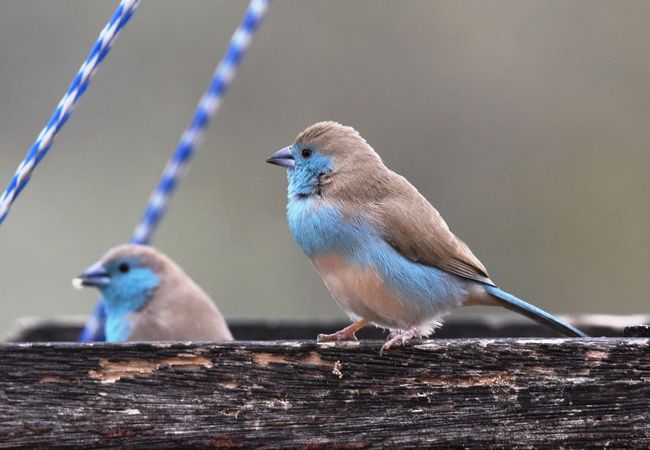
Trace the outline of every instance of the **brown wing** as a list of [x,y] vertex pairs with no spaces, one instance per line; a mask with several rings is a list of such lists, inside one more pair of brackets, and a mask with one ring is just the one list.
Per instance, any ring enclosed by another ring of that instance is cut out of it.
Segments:
[[453,234],[436,209],[403,177],[391,172],[389,187],[381,199],[376,199],[371,206],[371,218],[380,229],[385,240],[402,255],[414,261],[439,268],[462,277],[493,285],[485,268],[465,243]]

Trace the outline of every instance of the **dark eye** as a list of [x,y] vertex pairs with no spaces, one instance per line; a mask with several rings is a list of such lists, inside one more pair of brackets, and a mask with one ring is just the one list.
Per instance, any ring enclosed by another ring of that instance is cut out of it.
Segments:
[[119,264],[118,268],[119,272],[124,273],[125,273],[129,272],[130,268],[130,266],[128,263],[124,262],[123,262]]
[[301,151],[302,158],[309,158],[312,154],[312,150],[308,148],[306,148]]

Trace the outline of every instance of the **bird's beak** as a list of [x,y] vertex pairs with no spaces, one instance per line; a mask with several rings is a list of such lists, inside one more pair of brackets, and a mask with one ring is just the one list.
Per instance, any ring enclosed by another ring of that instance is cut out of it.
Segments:
[[110,284],[111,280],[110,276],[106,269],[101,262],[97,262],[84,271],[82,274],[72,280],[73,286],[78,289],[90,286],[101,288],[108,286]]
[[291,146],[287,146],[272,154],[266,161],[268,163],[277,165],[288,168],[292,168],[295,167],[295,161],[292,154],[291,150]]

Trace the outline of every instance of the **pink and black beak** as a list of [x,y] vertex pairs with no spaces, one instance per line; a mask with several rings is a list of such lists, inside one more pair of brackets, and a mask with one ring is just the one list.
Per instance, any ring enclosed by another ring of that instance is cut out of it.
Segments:
[[272,154],[266,161],[268,163],[288,168],[291,168],[295,167],[295,161],[291,151],[291,146],[287,146]]

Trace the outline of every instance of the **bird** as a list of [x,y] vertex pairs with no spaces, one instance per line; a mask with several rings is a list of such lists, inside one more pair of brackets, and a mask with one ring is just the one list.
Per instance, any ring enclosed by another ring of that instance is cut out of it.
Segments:
[[566,336],[585,337],[585,333],[544,311],[499,288],[490,278],[486,269],[465,243],[453,234],[439,213],[407,179],[386,167],[378,154],[354,128],[330,120],[313,124],[300,133],[292,144],[272,154],[265,162],[287,168],[288,190],[287,217],[290,233],[315,267],[330,294],[354,323],[335,333],[317,335],[318,342],[356,340],[356,332],[370,324],[391,330],[380,354],[399,342],[404,345],[413,338],[426,337],[442,324],[443,318],[458,307],[476,305],[501,306],[531,318]]
[[199,340],[204,341],[210,340],[231,341],[233,337],[224,318],[211,298],[171,259],[151,246],[135,244],[123,244],[112,248],[98,261],[73,280],[73,285],[78,288],[94,287],[100,290],[106,314],[104,334],[107,342]]

